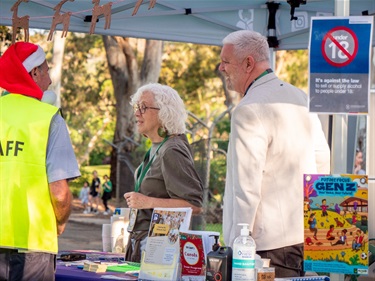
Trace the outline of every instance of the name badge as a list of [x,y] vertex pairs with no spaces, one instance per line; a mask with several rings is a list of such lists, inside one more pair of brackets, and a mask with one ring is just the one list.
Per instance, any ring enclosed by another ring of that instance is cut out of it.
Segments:
[[129,223],[127,229],[128,232],[132,232],[133,231],[137,216],[138,210],[138,209],[131,208],[129,216]]

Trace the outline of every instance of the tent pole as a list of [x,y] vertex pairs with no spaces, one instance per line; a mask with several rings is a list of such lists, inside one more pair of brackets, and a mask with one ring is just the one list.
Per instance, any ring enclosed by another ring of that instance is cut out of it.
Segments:
[[[331,171],[335,174],[339,174],[346,173],[347,159],[347,140],[348,120],[348,116],[343,114],[339,115],[335,114],[337,115],[333,115],[332,126],[332,133],[333,131],[332,140],[331,154],[333,159]],[[335,0],[335,16],[350,16],[350,0]],[[346,275],[342,274],[330,273],[331,281],[344,281]]]

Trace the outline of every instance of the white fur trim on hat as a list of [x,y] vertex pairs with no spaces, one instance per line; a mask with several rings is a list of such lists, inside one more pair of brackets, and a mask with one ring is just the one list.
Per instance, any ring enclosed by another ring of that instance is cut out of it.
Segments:
[[37,49],[37,50],[24,60],[23,65],[27,71],[28,72],[29,72],[34,68],[41,65],[45,60],[46,58],[45,53],[43,50],[39,45]]
[[57,95],[52,91],[50,90],[46,90],[45,92],[44,90],[43,96],[41,100],[43,102],[53,105],[55,105],[57,99]]

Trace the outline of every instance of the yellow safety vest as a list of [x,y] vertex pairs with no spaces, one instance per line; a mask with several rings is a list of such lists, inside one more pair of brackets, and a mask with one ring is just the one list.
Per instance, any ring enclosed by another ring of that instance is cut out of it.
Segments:
[[57,253],[58,249],[56,220],[50,196],[46,170],[46,157],[49,129],[52,118],[58,109],[53,106],[42,102],[33,98],[17,94],[9,94],[0,98],[0,248],[22,249],[30,251]]

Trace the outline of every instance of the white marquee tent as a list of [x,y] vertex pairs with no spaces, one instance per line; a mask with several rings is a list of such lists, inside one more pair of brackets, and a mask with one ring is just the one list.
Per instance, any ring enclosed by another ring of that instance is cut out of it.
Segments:
[[[76,32],[89,33],[93,6],[96,1],[102,6],[111,2],[111,28],[105,29],[105,17],[100,15],[94,33],[127,37],[134,37],[215,45],[220,45],[223,37],[230,32],[240,29],[253,29],[267,36],[275,35],[279,42],[279,49],[306,49],[308,44],[310,17],[316,16],[334,15],[336,2],[344,2],[349,0],[289,0],[272,1],[260,0],[144,0],[135,16],[131,16],[138,0],[66,0],[59,13],[71,12],[69,31]],[[62,0],[19,0],[18,17],[29,16],[29,27],[50,30],[54,13],[53,8]],[[350,15],[361,15],[365,13],[371,14],[375,13],[375,0],[351,0],[350,11]],[[12,26],[13,14],[11,8],[17,0],[0,0],[0,25]],[[291,9],[294,5],[296,20],[291,21]],[[149,3],[156,2],[153,8],[149,9]],[[59,24],[56,29],[61,30],[63,25]]]

